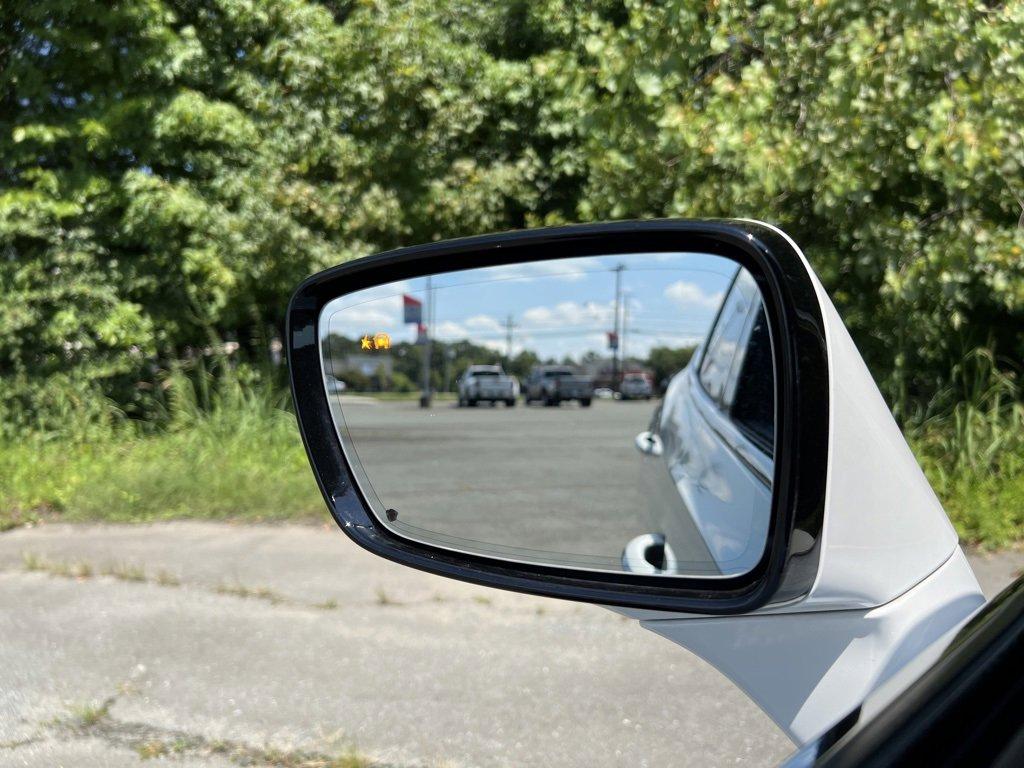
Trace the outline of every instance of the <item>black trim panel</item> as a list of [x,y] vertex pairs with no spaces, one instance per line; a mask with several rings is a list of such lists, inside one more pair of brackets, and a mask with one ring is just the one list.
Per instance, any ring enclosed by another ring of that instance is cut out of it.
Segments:
[[[817,557],[823,521],[828,429],[828,373],[823,320],[813,282],[799,253],[778,232],[753,222],[666,220],[594,224],[504,233],[415,246],[349,262],[313,276],[299,286],[288,308],[287,346],[293,397],[305,447],[322,493],[337,523],[358,545],[395,562],[461,580],[523,592],[605,604],[648,609],[724,614],[749,612],[773,600],[791,599],[810,590],[817,567],[792,567],[791,559]],[[589,572],[463,554],[406,539],[389,530],[372,514],[346,460],[333,423],[322,380],[317,325],[321,309],[336,297],[383,283],[470,268],[581,256],[657,252],[699,252],[729,257],[749,270],[759,285],[772,328],[773,350],[777,364],[776,411],[778,423],[772,516],[764,556],[750,573],[725,579]],[[789,543],[794,527],[805,531],[817,545],[791,558]]]

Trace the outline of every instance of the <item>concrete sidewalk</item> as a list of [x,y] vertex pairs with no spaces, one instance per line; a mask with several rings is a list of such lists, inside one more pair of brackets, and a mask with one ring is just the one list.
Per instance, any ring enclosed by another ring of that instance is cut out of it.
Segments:
[[[181,766],[275,765],[355,765],[353,754],[394,766],[633,766],[775,764],[792,750],[789,741],[732,684],[694,656],[604,609],[474,587],[401,568],[363,553],[332,527],[250,527],[198,522],[140,526],[45,526],[0,534],[0,763],[5,765],[136,766],[156,758]],[[972,560],[989,595],[1024,564],[1020,552]]]

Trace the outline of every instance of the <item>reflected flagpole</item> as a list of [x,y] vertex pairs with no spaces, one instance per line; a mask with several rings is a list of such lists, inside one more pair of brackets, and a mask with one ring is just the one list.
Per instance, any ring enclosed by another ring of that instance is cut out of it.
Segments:
[[422,374],[420,407],[425,408],[431,406],[431,397],[430,374],[432,350],[431,334],[434,317],[434,298],[432,292],[432,276],[426,276],[426,322],[423,335]]

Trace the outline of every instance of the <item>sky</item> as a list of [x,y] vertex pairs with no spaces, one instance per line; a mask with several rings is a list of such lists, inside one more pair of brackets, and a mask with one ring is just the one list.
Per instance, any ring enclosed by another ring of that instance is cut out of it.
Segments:
[[[571,258],[459,271],[431,277],[434,318],[430,333],[437,342],[471,341],[505,355],[508,349],[507,324],[511,318],[513,356],[527,348],[543,359],[569,357],[577,361],[589,351],[606,357],[609,353],[606,333],[614,329],[615,268],[622,265],[620,317],[624,327],[624,354],[644,358],[653,346],[683,347],[702,342],[737,266],[732,260],[713,255],[693,253],[653,253]],[[381,333],[388,333],[394,342],[416,340],[416,326],[403,324],[403,293],[424,302],[425,323],[429,304],[425,277],[410,281],[400,281],[345,295],[326,306],[321,317],[321,336],[332,333],[354,338]]]

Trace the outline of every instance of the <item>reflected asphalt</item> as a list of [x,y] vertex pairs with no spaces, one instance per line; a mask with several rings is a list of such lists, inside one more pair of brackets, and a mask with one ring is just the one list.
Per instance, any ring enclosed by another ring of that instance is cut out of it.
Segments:
[[589,409],[569,402],[558,407],[486,405],[460,409],[453,403],[438,400],[430,409],[421,409],[416,402],[380,402],[356,396],[342,397],[342,406],[352,444],[384,507],[396,509],[404,533],[426,537],[434,532],[462,540],[461,546],[479,551],[534,556],[544,561],[574,562],[619,570],[622,550],[631,538],[652,531],[641,458],[634,445],[635,436],[648,427],[657,401],[618,402],[597,400]]

